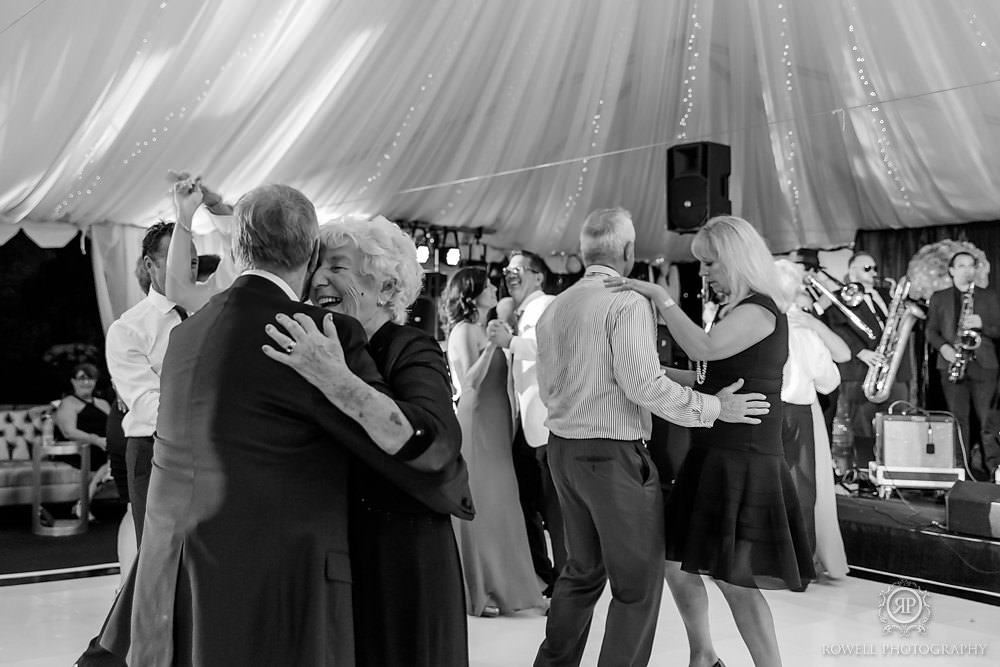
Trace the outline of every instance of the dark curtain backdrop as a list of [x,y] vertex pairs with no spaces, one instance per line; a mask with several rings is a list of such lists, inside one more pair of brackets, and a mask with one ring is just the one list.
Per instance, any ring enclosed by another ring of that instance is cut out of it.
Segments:
[[[897,279],[905,274],[910,261],[923,246],[947,239],[970,242],[985,253],[991,267],[989,287],[997,291],[998,282],[997,273],[1000,269],[1000,221],[988,221],[928,227],[887,230],[857,230],[854,249],[871,253],[879,264],[881,276]],[[926,345],[922,326],[918,325],[913,332],[913,348],[917,385],[917,402],[926,409],[943,410],[946,406],[941,389],[941,378],[934,366],[936,352]]]
[[[97,388],[107,390],[107,374],[104,359],[104,337],[99,315],[90,257],[81,251],[79,236],[62,248],[42,249],[21,232],[0,247],[0,386],[0,404],[39,404],[59,398],[70,390],[69,375],[85,346],[93,346],[94,353],[88,360],[97,365],[103,375]],[[62,352],[51,353],[52,346],[66,346]]]
[[1000,220],[928,227],[885,230],[858,230],[855,239],[855,250],[870,252],[879,264],[881,276],[897,279],[905,273],[909,262],[923,246],[947,239],[971,242],[986,254],[991,266],[990,287],[996,289],[998,284],[996,274],[1000,269]]

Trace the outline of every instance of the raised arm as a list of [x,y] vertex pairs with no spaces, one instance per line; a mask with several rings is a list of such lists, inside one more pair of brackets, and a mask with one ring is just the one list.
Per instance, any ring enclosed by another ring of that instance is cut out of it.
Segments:
[[775,327],[775,316],[765,308],[750,304],[734,307],[725,319],[714,326],[710,332],[706,332],[683,313],[663,287],[652,283],[619,278],[609,278],[604,283],[614,291],[633,290],[651,300],[656,307],[660,320],[666,324],[674,340],[692,360],[709,361],[728,358],[747,349],[765,338],[773,332]]
[[[195,211],[204,203],[214,215],[230,215],[233,209],[222,202],[219,196],[201,185],[200,180],[185,178],[174,182],[172,189],[176,223],[167,254],[166,297],[191,312],[197,311],[216,293],[225,287],[219,280],[219,276],[230,275],[231,271],[217,270],[206,282],[197,283],[197,252],[193,241],[192,224]],[[222,262],[232,261],[224,254]],[[171,173],[176,177],[184,175]],[[211,198],[213,205],[208,205]]]
[[843,363],[851,359],[851,351],[846,342],[829,327],[816,317],[794,308],[788,312],[789,323],[793,326],[801,326],[814,331],[825,346],[834,362]]

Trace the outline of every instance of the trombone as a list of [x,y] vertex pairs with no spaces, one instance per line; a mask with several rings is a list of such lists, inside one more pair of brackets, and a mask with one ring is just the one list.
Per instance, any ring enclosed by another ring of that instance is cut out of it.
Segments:
[[[806,273],[804,279],[807,290],[813,293],[814,298],[816,292],[826,297],[847,317],[849,321],[871,341],[876,341],[876,336],[872,329],[865,324],[856,314],[849,309],[860,304],[864,297],[864,291],[860,284],[856,283],[842,284],[838,292],[839,298],[811,274]],[[831,277],[835,282],[839,282]]]

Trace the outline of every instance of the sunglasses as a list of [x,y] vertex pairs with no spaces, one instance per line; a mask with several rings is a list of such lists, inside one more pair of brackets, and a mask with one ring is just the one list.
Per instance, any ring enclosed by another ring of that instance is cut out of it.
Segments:
[[525,272],[538,273],[531,268],[525,267],[506,267],[502,269],[502,274],[506,277],[519,277]]

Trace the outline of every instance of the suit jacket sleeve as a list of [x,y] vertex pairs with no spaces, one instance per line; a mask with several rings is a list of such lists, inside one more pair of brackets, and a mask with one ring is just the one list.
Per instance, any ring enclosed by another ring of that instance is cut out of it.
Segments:
[[450,380],[446,360],[439,346],[429,337],[419,335],[408,337],[389,371],[391,387],[396,404],[406,417],[415,431],[421,431],[424,435],[412,437],[394,457],[399,460],[408,461],[410,465],[421,470],[438,471],[445,469],[458,458],[461,447],[461,430],[451,402]]
[[829,326],[836,334],[842,338],[849,348],[853,359],[857,356],[858,352],[868,349],[874,349],[877,344],[875,341],[871,341],[862,333],[855,326],[836,306],[832,306],[829,310]]
[[992,339],[1000,338],[1000,299],[995,291],[987,290],[983,290],[982,295],[983,304],[981,307],[977,304],[974,310],[979,313],[982,320],[982,331],[983,335]]

